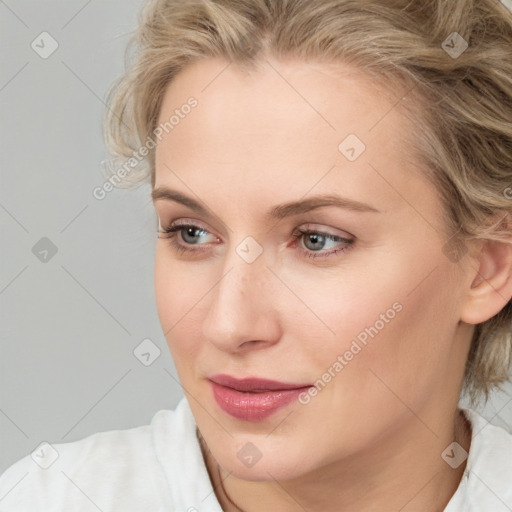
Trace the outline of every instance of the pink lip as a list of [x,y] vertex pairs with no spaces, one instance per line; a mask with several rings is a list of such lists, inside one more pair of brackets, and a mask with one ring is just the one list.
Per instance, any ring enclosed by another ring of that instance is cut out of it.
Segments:
[[311,384],[297,383],[289,383],[257,378],[249,378],[239,379],[226,375],[215,375],[210,377],[213,394],[217,403],[225,412],[238,419],[249,421],[260,421],[270,416],[283,407],[298,399],[299,395],[312,385]]

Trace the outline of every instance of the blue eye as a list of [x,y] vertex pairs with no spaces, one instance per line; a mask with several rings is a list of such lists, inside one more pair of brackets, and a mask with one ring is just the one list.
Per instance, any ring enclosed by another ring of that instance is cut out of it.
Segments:
[[[208,234],[208,231],[198,226],[187,223],[175,224],[158,232],[167,236],[162,237],[158,237],[169,241],[172,247],[179,253],[183,253],[187,252],[192,253],[196,253],[203,252],[204,249],[194,249],[186,246],[189,245],[199,245],[198,243],[190,242],[186,239],[197,237],[204,234]],[[176,241],[176,233],[179,232],[181,238],[185,243],[185,245]]]
[[[302,255],[309,258],[326,258],[345,251],[349,249],[354,243],[354,239],[350,239],[324,232],[315,230],[298,230],[292,235],[294,238],[293,247],[297,247],[302,239],[304,247],[298,247]],[[178,223],[161,230],[158,232],[166,236],[158,237],[162,239],[168,240],[174,250],[180,254],[184,253],[197,254],[204,252],[207,249],[201,248],[193,248],[194,245],[206,245],[200,242],[200,237],[214,236],[216,242],[220,240],[200,226],[189,223]],[[334,243],[334,247],[329,250],[325,250],[326,243]],[[180,237],[175,236],[180,232]],[[179,237],[181,241],[177,240]]]
[[[296,234],[293,235],[297,241],[296,246],[299,241],[303,239],[303,244],[306,246],[306,250],[299,246],[299,250],[307,257],[312,258],[324,258],[332,256],[338,253],[346,251],[353,244],[354,240],[319,231],[311,230],[299,230]],[[314,245],[321,245],[323,247],[327,241],[337,243],[338,247],[330,250],[326,252],[325,250],[321,252],[315,249]],[[308,241],[312,243],[314,249],[309,249],[307,246]]]

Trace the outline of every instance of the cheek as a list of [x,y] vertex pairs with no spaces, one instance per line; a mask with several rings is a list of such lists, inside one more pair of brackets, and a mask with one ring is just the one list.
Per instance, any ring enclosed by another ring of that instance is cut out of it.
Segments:
[[[339,381],[338,398],[343,401],[343,395],[348,390],[353,399],[362,400],[367,406],[371,404],[375,410],[399,407],[402,402],[416,410],[438,390],[440,383],[447,383],[453,370],[451,355],[457,324],[457,311],[452,289],[447,289],[450,278],[440,270],[437,275],[433,275],[414,291],[409,288],[407,294],[397,286],[394,293],[382,291],[384,299],[369,304],[359,303],[359,307],[363,309],[341,342],[345,349],[350,348],[346,346],[355,340],[361,349],[343,371],[344,379]],[[395,307],[393,313],[386,309],[393,303]]]
[[303,341],[303,346],[308,348],[319,357],[342,353],[350,348],[352,341],[357,340],[363,347],[372,337],[381,336],[403,313],[403,297],[402,290],[406,285],[391,277],[389,272],[371,272],[370,268],[331,271],[324,273],[318,272],[302,273],[300,280],[295,276],[293,289],[303,304],[297,302],[294,308],[290,308],[290,302],[281,309],[288,321],[287,328]]
[[[400,265],[401,272],[382,273],[380,280],[374,275],[371,288],[359,289],[345,280],[343,291],[338,285],[328,289],[329,301],[319,296],[308,304],[335,331],[336,335],[308,336],[298,328],[294,331],[307,351],[310,373],[320,391],[305,401],[302,411],[309,419],[307,424],[321,430],[319,437],[345,439],[350,438],[353,447],[365,444],[384,430],[391,427],[411,409],[417,412],[431,397],[444,398],[438,393],[452,376],[450,352],[457,323],[457,308],[453,293],[455,284],[450,282],[449,268],[440,268],[411,293],[419,281],[411,267],[412,277],[407,277],[406,266]],[[325,423],[319,428],[317,417],[326,417]],[[369,418],[363,424],[360,418]]]
[[159,241],[156,251],[154,270],[154,284],[156,305],[161,325],[165,334],[174,324],[177,319],[176,310],[177,303],[175,289],[178,284],[175,278],[175,274],[172,269],[170,262],[165,256],[165,252],[162,247],[163,242]]
[[302,315],[295,314],[296,324],[289,323],[288,328],[301,343],[317,373],[317,379],[329,368],[337,375],[344,374],[342,387],[345,392],[348,387],[359,387],[359,391],[378,378],[370,370],[406,394],[414,392],[420,382],[427,387],[435,382],[436,377],[448,360],[457,324],[457,302],[454,298],[455,283],[449,266],[442,261],[425,266],[414,265],[417,260],[391,262],[377,271],[368,268],[364,273],[348,273],[342,277],[328,276],[312,281],[304,278],[296,288],[298,296],[307,297],[308,312],[305,308]]
[[191,270],[191,263],[181,262],[170,255],[169,250],[164,241],[158,241],[159,245],[156,250],[154,270],[154,285],[157,310],[164,333],[169,331],[174,332],[180,324],[188,322],[189,317],[194,315],[194,305],[208,292],[208,283],[201,276],[197,269]]
[[154,270],[154,283],[156,306],[161,326],[180,378],[187,382],[187,374],[194,371],[194,362],[198,357],[202,349],[204,342],[201,332],[201,300],[205,298],[212,285],[206,277],[201,278],[201,274],[197,267],[185,262],[181,262],[170,255],[165,243],[159,241],[159,245],[156,250]]

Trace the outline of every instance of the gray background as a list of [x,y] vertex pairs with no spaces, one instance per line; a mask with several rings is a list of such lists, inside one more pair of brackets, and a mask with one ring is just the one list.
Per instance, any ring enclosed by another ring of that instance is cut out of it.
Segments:
[[[1,240],[0,291],[0,350],[0,472],[44,441],[55,443],[77,440],[98,431],[127,428],[149,423],[154,413],[161,408],[173,408],[183,395],[158,321],[153,290],[153,261],[156,236],[155,217],[149,198],[149,184],[134,190],[113,190],[102,202],[93,197],[92,190],[104,182],[100,164],[107,156],[102,137],[102,119],[107,89],[124,68],[124,48],[128,37],[135,27],[142,0],[0,1],[0,103],[1,113],[0,162],[1,176],[0,199]],[[495,394],[482,412],[489,420],[512,430],[512,387],[507,385],[507,392]],[[162,352],[150,366],[144,366],[134,355],[132,350],[148,337]],[[54,53],[44,60],[30,46],[43,31],[49,32],[59,45]],[[57,253],[42,263],[31,250],[45,236],[57,247]]]

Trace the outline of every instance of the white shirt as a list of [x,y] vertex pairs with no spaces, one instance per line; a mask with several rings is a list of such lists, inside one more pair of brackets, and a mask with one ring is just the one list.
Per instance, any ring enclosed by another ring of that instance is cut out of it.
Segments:
[[[186,398],[182,398],[175,410],[159,410],[149,425],[128,429],[96,433],[78,441],[42,446],[10,467],[0,478],[0,512],[111,512],[222,512],[212,487],[196,435],[196,424]],[[460,484],[444,512],[512,512],[512,435],[502,428],[490,424],[473,410],[462,409],[472,426],[472,441],[465,472]],[[449,451],[449,456],[458,456],[456,452]]]

